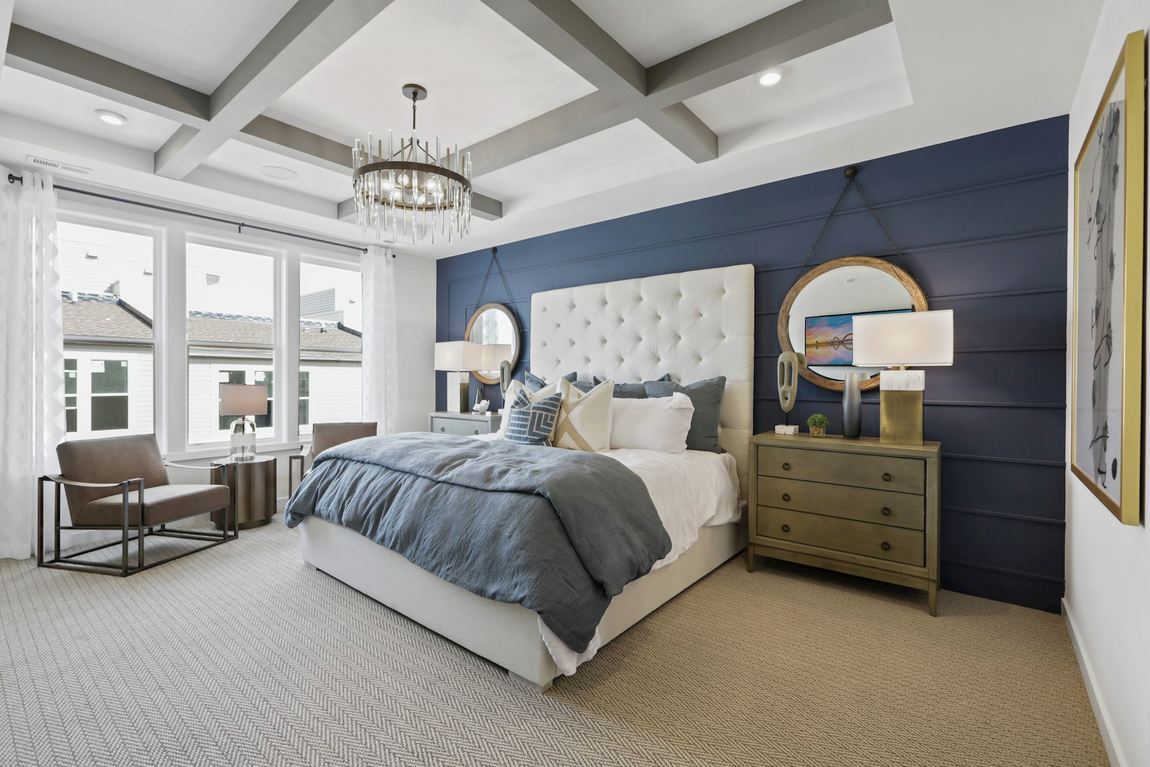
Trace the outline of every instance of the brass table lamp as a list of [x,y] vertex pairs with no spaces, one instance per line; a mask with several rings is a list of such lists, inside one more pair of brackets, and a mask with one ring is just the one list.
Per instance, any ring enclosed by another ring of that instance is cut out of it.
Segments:
[[910,367],[947,366],[953,365],[953,310],[859,315],[852,317],[854,366],[887,368],[880,373],[880,442],[919,445],[923,444],[923,393],[925,386],[925,371],[906,369]]

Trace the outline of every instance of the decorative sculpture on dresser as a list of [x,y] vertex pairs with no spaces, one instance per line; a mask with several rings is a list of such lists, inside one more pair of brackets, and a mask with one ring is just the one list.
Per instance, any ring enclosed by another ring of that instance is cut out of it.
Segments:
[[780,405],[788,424],[776,426],[776,432],[794,434],[798,432],[798,427],[789,425],[789,414],[794,407],[797,398],[798,378],[798,370],[805,362],[804,355],[791,351],[785,351],[779,355],[777,366],[777,386]]

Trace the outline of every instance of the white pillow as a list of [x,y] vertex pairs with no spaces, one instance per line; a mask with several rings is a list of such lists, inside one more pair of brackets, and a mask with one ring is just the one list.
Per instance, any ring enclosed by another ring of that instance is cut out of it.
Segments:
[[610,449],[612,413],[613,381],[606,381],[584,393],[565,380],[560,380],[560,386],[563,396],[558,420],[555,427],[552,443],[554,447],[588,451],[599,451]]
[[676,392],[670,397],[625,399],[621,398],[612,399],[611,448],[635,448],[671,453],[681,453],[686,451],[686,437],[690,429],[694,408],[690,398],[681,392]]

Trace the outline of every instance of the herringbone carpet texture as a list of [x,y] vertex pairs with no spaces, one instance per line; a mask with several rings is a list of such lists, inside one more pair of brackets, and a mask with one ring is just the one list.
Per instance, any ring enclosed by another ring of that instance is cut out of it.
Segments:
[[25,563],[0,563],[0,765],[513,765],[1098,765],[1106,760],[1061,617],[945,592],[938,619],[927,616],[921,595],[777,564],[748,575],[739,560],[727,564],[604,649],[597,659],[544,695],[515,684],[500,670],[300,562],[295,534],[277,521],[234,542],[126,579],[42,570]]

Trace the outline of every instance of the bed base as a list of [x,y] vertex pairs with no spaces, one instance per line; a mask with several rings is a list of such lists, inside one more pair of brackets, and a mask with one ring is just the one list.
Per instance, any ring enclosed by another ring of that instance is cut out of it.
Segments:
[[[545,691],[559,673],[541,637],[535,613],[519,605],[484,598],[440,578],[407,561],[402,556],[349,529],[309,515],[300,526],[303,559],[311,565],[459,645],[507,670],[510,675]],[[598,627],[604,645],[742,550],[746,543],[745,522],[702,528],[699,540],[671,564],[631,583],[612,602]]]

